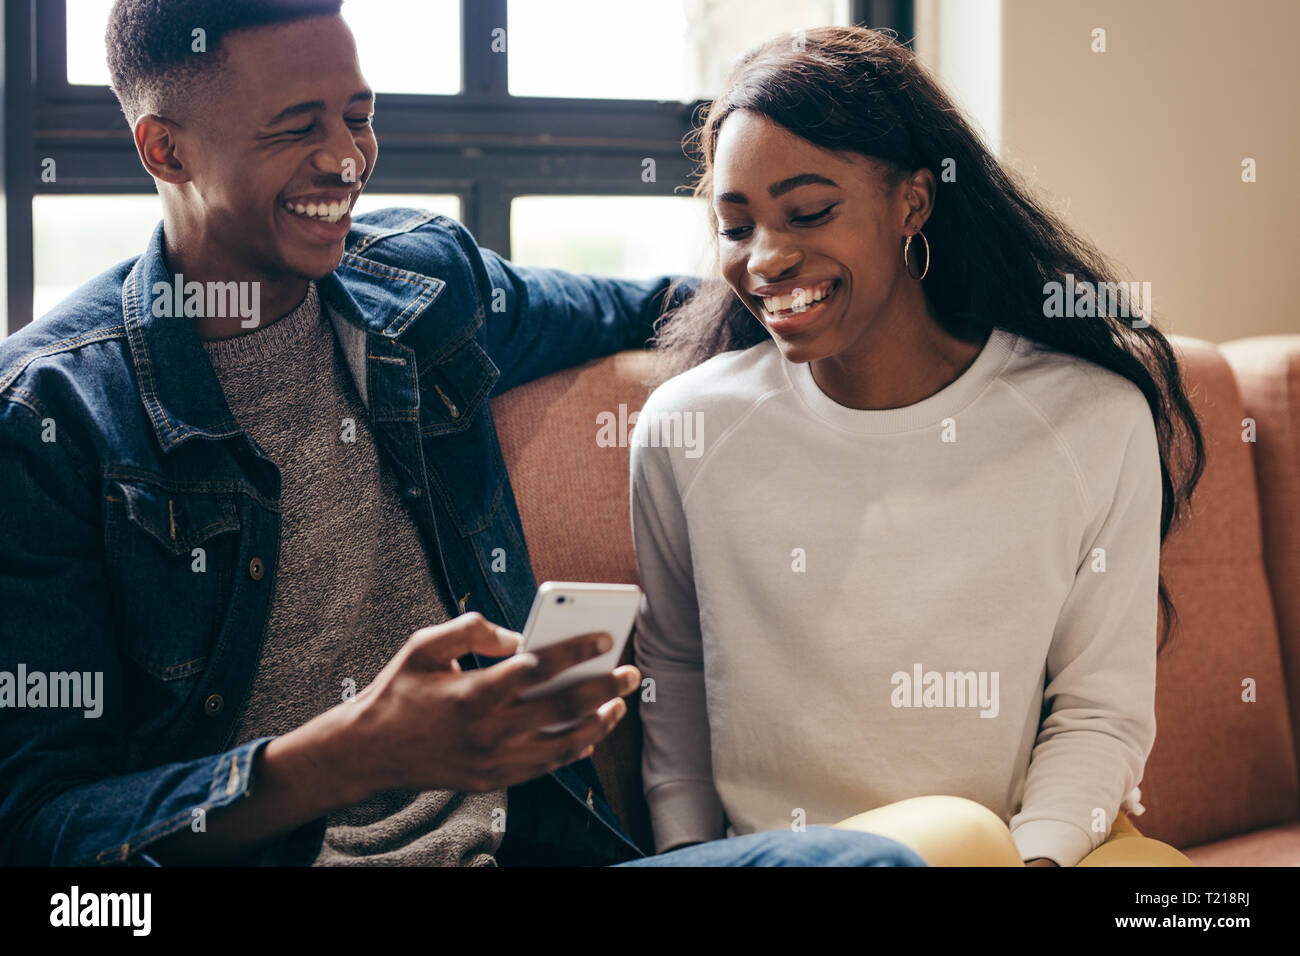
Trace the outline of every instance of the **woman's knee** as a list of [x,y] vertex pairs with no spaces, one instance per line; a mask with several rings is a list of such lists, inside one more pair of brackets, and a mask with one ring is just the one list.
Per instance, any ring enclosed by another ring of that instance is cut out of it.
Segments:
[[1124,834],[1119,839],[1111,838],[1086,856],[1076,865],[1080,867],[1132,866],[1149,867],[1191,867],[1195,865],[1189,858],[1172,846],[1148,837]]
[[931,866],[1024,866],[1019,853],[1005,823],[987,807],[966,798],[947,795],[930,795],[903,800],[855,816],[835,825],[840,828],[860,830],[887,836],[912,848]]

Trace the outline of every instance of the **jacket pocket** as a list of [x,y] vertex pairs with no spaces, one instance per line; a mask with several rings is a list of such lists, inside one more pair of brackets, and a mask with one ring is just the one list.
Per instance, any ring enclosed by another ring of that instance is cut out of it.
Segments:
[[175,493],[140,482],[117,482],[124,494],[127,519],[155,540],[171,555],[186,555],[215,535],[239,529],[240,523],[232,495],[228,493],[199,492]]
[[423,437],[435,437],[462,432],[470,426],[500,373],[479,344],[474,339],[468,339],[447,356],[439,360],[423,359],[417,365],[418,386],[421,396],[420,429]]
[[150,675],[163,681],[177,681],[203,671],[226,616],[241,524],[234,491],[156,483],[147,480],[112,478],[105,493],[107,558],[124,642],[123,654]]

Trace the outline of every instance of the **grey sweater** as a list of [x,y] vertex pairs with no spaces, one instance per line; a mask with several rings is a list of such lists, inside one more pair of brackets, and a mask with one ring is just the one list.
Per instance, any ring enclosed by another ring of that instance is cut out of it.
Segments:
[[[448,620],[448,605],[432,575],[414,521],[402,501],[391,465],[378,454],[363,406],[313,283],[297,310],[243,337],[203,342],[235,418],[279,468],[282,477],[280,555],[268,628],[252,687],[238,719],[235,742],[285,733],[363,690],[415,630]],[[326,836],[314,865],[493,865],[505,824],[506,792],[388,791],[328,816]]]

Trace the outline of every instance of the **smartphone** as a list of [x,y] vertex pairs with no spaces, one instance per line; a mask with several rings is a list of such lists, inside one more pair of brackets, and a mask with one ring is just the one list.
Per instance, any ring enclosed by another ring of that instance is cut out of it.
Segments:
[[[596,632],[609,632],[614,642],[610,650],[570,668],[522,694],[520,699],[529,700],[549,695],[590,677],[608,673],[618,666],[640,605],[641,589],[634,585],[562,582],[548,581],[541,584],[533,602],[522,636],[523,650],[533,651],[578,635]],[[574,725],[576,721],[542,728],[550,733],[563,730]]]

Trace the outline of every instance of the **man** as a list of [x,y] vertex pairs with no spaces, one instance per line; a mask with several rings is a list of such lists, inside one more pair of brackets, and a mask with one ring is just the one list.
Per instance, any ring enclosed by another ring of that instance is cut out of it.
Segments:
[[[0,716],[0,860],[7,863],[612,864],[644,857],[604,801],[589,755],[622,716],[641,675],[626,666],[535,703],[518,700],[525,690],[601,650],[607,635],[585,635],[532,655],[514,653],[536,587],[487,401],[491,394],[602,354],[644,344],[662,307],[668,281],[620,282],[512,266],[483,249],[455,222],[408,210],[389,210],[352,222],[349,211],[377,161],[372,105],[338,1],[117,0],[108,28],[109,67],[142,164],[157,183],[165,215],[143,255],[90,281],[50,314],[0,345],[0,489],[14,517],[0,529],[0,582],[5,658],[20,668],[23,705]],[[816,833],[762,835],[680,850],[678,862],[920,864],[914,853],[879,837],[819,828]],[[539,728],[577,718],[574,728],[554,736]]]

